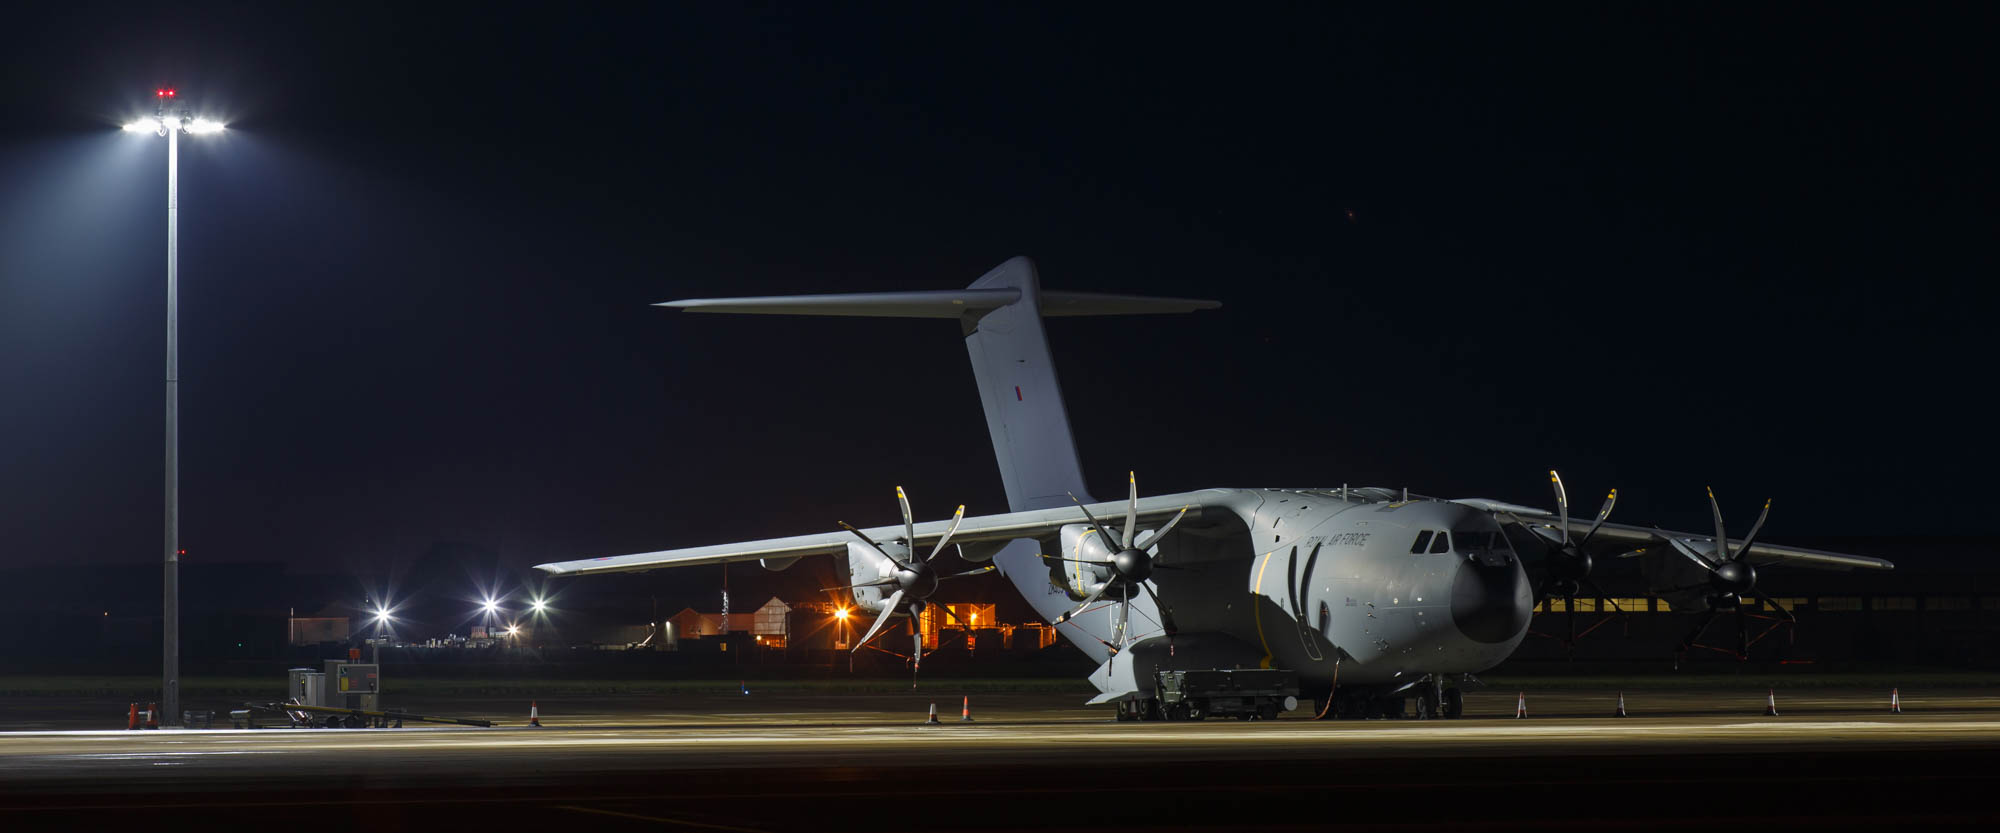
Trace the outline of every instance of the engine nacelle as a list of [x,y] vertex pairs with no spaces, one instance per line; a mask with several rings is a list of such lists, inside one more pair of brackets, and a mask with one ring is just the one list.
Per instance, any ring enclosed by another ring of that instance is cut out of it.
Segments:
[[[859,540],[847,543],[847,570],[850,586],[875,581],[894,575],[896,565],[888,561],[880,552]],[[888,596],[896,590],[892,585],[887,587],[856,587],[851,591],[855,605],[870,612],[879,613]],[[882,549],[899,559],[910,558],[909,549],[906,545],[893,541],[881,541]]]
[[982,564],[988,562],[1013,541],[1007,540],[997,540],[966,543],[956,544],[959,559],[969,563]]
[[1061,527],[1059,539],[1060,551],[1053,554],[1068,561],[1049,560],[1051,584],[1063,590],[1073,601],[1082,601],[1113,574],[1110,565],[1079,564],[1075,560],[1096,561],[1109,561],[1116,542],[1105,542],[1092,526],[1085,524],[1072,524]]

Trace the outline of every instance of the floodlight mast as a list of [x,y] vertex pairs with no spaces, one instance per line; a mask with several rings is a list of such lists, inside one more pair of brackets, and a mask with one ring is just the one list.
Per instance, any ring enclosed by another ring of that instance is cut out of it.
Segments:
[[222,131],[222,123],[193,118],[185,106],[171,113],[178,101],[175,90],[163,88],[156,91],[157,106],[155,119],[124,125],[131,132],[150,130],[168,139],[167,202],[167,330],[165,388],[165,546],[163,576],[163,651],[161,724],[178,727],[182,722],[179,693],[179,643],[178,566],[182,550],[179,543],[178,458],[178,389],[177,306],[178,134],[206,134]]

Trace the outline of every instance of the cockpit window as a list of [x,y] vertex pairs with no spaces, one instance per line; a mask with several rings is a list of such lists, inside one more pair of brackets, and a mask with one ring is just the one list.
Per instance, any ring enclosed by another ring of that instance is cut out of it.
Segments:
[[1426,552],[1433,534],[1430,530],[1426,530],[1419,533],[1410,551],[1413,554],[1420,554]]
[[1447,534],[1442,531],[1438,531],[1434,537],[1429,552],[1433,554],[1444,553],[1449,550],[1449,540]]
[[1451,533],[1456,551],[1466,555],[1480,555],[1503,550],[1506,544],[1498,539],[1500,533],[1488,531],[1455,531]]

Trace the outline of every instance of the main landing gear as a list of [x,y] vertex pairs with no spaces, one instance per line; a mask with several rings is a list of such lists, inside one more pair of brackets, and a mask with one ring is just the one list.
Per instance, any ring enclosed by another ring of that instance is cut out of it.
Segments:
[[[1323,708],[1323,719],[1401,719],[1411,715],[1420,720],[1439,719],[1459,719],[1464,713],[1463,691],[1455,687],[1444,687],[1440,681],[1426,681],[1406,690],[1392,694],[1383,694],[1365,691],[1340,690],[1334,693],[1331,708]],[[1321,707],[1326,707],[1326,697],[1322,695],[1314,699]]]

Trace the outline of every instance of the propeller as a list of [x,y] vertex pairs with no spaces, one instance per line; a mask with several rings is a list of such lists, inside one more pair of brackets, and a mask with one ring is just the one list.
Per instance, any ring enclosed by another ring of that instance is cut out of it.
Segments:
[[[1607,520],[1617,501],[1617,489],[1610,489],[1591,526],[1581,538],[1571,538],[1569,526],[1569,504],[1565,487],[1557,471],[1549,470],[1551,484],[1556,500],[1558,523],[1554,529],[1531,525],[1510,514],[1512,522],[1534,535],[1543,545],[1545,552],[1544,566],[1545,576],[1535,594],[1536,603],[1548,598],[1565,599],[1566,621],[1568,635],[1564,642],[1567,651],[1577,638],[1575,627],[1576,597],[1586,588],[1597,598],[1610,598],[1590,577],[1594,562],[1586,546]],[[1622,616],[1625,612],[1612,601],[1613,609]]]
[[1103,597],[1115,597],[1119,606],[1115,627],[1116,639],[1111,646],[1114,659],[1129,643],[1128,629],[1131,601],[1140,591],[1152,598],[1160,613],[1171,656],[1176,629],[1171,611],[1148,582],[1155,570],[1171,570],[1176,568],[1158,563],[1148,551],[1158,545],[1186,515],[1186,506],[1167,523],[1153,532],[1142,542],[1135,542],[1138,523],[1138,495],[1135,473],[1128,473],[1128,508],[1121,534],[1114,536],[1073,493],[1069,495],[1104,542],[1118,541],[1118,548],[1108,560],[1075,559],[1044,555],[1045,559],[1109,567],[1109,575],[1078,607],[1059,616],[1054,623],[1060,625],[1089,609]]
[[[928,555],[921,560],[914,558],[916,539],[914,517],[906,494],[900,486],[896,490],[905,528],[904,550],[912,556],[906,561],[897,557],[861,530],[843,521],[838,525],[859,538],[884,559],[878,566],[879,578],[849,586],[849,590],[871,587],[894,590],[883,603],[876,619],[852,650],[858,652],[872,640],[895,614],[906,611],[913,621],[917,620],[941,581],[971,576],[993,571],[993,565],[941,576],[932,568],[931,563],[945,549],[963,520],[965,508],[962,504],[956,509],[949,525]],[[920,666],[922,655],[921,631],[913,625],[913,664]]]
[[1739,641],[1738,657],[1746,657],[1749,641],[1741,601],[1744,596],[1752,597],[1778,611],[1786,621],[1797,622],[1790,611],[1772,600],[1756,587],[1757,574],[1749,559],[1749,553],[1767,520],[1772,501],[1767,499],[1757,519],[1741,543],[1732,549],[1721,510],[1711,488],[1707,492],[1715,528],[1713,553],[1703,554],[1681,539],[1661,530],[1655,530],[1677,552],[1708,572],[1704,582],[1662,591],[1662,595],[1695,590],[1706,590],[1711,613],[1699,628],[1683,641],[1682,649],[1691,646],[1712,620],[1715,612],[1734,608],[1737,614]]

